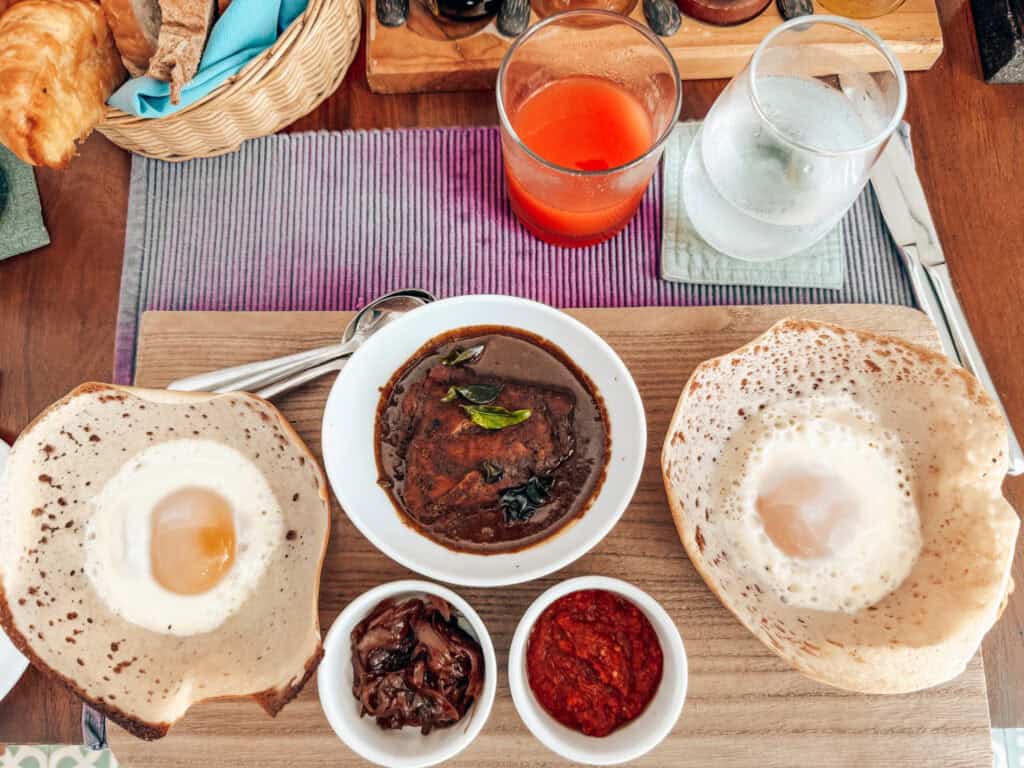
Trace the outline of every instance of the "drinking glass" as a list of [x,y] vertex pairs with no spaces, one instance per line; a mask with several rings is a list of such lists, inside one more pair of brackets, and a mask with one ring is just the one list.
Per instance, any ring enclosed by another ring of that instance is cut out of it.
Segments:
[[[650,29],[624,16],[603,10],[585,9],[551,15],[524,33],[507,52],[498,74],[496,91],[508,192],[514,212],[530,232],[545,241],[565,246],[583,246],[603,241],[617,234],[634,215],[663,151],[664,144],[678,118],[681,105],[681,83],[673,57]],[[566,166],[551,158],[570,156],[585,146],[593,153]],[[559,93],[558,101],[540,110],[533,98],[539,99],[546,88],[546,98]],[[635,153],[615,159],[623,150],[624,142],[636,147]]]
[[902,6],[905,0],[820,0],[823,6],[834,13],[853,18],[872,18],[884,15],[893,11]]
[[878,157],[903,118],[907,99],[904,73],[896,57],[880,38],[855,22],[834,15],[795,18],[772,31],[760,44],[746,68],[733,79],[712,107],[687,156],[683,179],[684,203],[694,228],[708,244],[724,254],[751,261],[775,260],[805,250],[834,228],[860,194]]

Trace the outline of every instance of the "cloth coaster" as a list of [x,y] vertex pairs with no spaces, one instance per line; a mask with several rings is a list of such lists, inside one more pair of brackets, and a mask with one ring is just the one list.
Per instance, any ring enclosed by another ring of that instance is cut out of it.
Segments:
[[664,217],[661,253],[661,275],[664,280],[702,284],[802,287],[838,290],[843,287],[845,256],[840,224],[812,247],[791,257],[770,262],[749,262],[723,255],[705,242],[695,230],[685,208],[682,188],[684,167],[689,149],[700,127],[700,122],[679,123],[669,138],[664,155]]
[[41,207],[34,175],[32,168],[18,159],[4,147],[0,145],[0,260],[45,246],[51,242],[43,221]]

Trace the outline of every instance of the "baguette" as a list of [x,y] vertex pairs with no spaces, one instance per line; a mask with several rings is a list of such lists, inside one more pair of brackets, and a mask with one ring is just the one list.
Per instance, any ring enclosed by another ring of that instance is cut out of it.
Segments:
[[161,24],[161,9],[159,0],[99,0],[102,6],[124,64],[132,76],[143,75],[149,67],[150,61],[156,52]]
[[103,118],[107,99],[126,75],[102,10],[93,0],[21,0],[0,15],[0,141],[26,163],[57,168],[65,167],[75,153],[76,142],[83,140]]
[[215,0],[160,0],[162,19],[158,48],[150,63],[147,74],[156,79],[170,82],[172,104],[179,104],[181,90],[197,73],[216,7]]

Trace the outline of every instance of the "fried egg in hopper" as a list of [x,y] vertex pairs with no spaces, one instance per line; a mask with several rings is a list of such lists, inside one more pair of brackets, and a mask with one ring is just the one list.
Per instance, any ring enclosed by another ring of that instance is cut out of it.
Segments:
[[36,664],[138,737],[162,737],[194,702],[214,698],[251,696],[272,716],[299,692],[323,655],[317,610],[319,578],[330,526],[325,480],[313,456],[277,410],[267,402],[245,394],[207,395],[85,384],[48,409],[27,428],[14,445],[0,489],[0,621],[12,640]]
[[753,634],[800,671],[821,682],[859,692],[902,693],[941,684],[961,673],[998,617],[1011,586],[1010,571],[1019,525],[1018,517],[1000,493],[1007,466],[1007,432],[999,409],[974,379],[943,356],[900,340],[809,321],[785,320],[739,350],[698,366],[681,396],[662,451],[665,486],[678,530],[692,563],[721,600]]

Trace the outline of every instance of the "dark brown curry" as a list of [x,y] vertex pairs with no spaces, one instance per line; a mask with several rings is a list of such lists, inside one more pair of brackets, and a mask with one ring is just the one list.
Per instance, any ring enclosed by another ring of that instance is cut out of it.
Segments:
[[463,328],[430,340],[399,370],[383,390],[376,421],[376,457],[381,483],[404,518],[428,537],[452,549],[488,554],[515,551],[539,542],[585,512],[602,484],[610,450],[608,419],[599,393],[586,375],[557,347],[538,336],[503,326],[476,326]]

